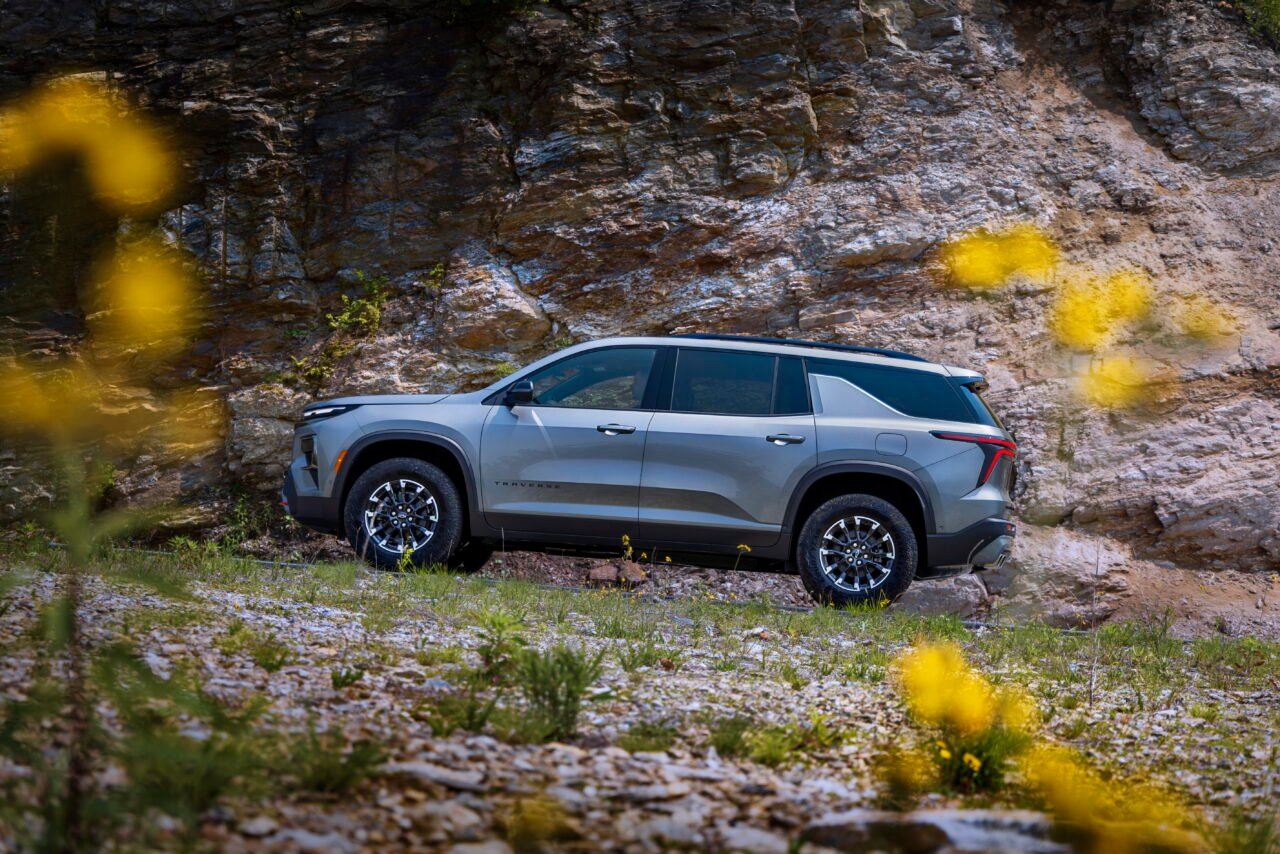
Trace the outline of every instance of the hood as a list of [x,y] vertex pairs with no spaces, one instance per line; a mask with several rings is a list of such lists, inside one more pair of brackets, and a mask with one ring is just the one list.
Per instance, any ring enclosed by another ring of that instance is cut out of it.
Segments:
[[422,405],[433,404],[440,401],[449,396],[448,394],[389,394],[385,395],[366,395],[350,396],[315,402],[307,405],[306,410],[322,406],[387,405],[391,404],[408,405]]

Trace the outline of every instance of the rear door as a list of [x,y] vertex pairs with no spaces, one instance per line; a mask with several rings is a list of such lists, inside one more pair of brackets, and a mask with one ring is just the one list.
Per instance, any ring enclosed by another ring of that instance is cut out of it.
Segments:
[[816,435],[802,359],[733,350],[680,348],[676,355],[668,411],[657,411],[650,423],[640,489],[640,543],[661,545],[768,546],[779,539],[789,498],[801,478],[816,462]]
[[532,404],[494,406],[484,426],[480,451],[485,521],[517,537],[521,534],[558,535],[569,541],[582,538],[615,540],[636,533],[639,485],[646,435],[653,414],[650,400],[657,391],[650,385],[657,350],[651,347],[617,347],[596,349],[570,356],[528,377],[535,389]]

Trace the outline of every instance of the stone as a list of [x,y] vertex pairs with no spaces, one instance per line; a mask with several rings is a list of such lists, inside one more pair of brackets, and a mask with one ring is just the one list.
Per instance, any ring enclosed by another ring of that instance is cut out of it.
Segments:
[[896,609],[924,615],[950,615],[969,619],[979,614],[986,606],[988,599],[987,591],[981,580],[974,574],[944,579],[917,579],[892,606]]
[[870,850],[906,851],[921,854],[946,851],[962,854],[998,851],[1007,852],[1055,854],[1072,850],[1067,846],[1050,840],[1051,821],[1042,814],[1024,811],[980,810],[920,810],[903,814],[865,809],[855,809],[821,818],[805,826],[802,837],[806,842],[840,851],[859,852]]
[[385,764],[379,769],[381,773],[391,775],[402,775],[461,791],[476,792],[486,791],[483,772],[450,769],[426,761],[405,761]]

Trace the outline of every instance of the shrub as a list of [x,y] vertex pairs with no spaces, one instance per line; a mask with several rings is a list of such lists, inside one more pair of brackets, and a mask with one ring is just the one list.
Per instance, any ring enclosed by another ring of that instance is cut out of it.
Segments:
[[331,670],[331,681],[332,687],[336,690],[341,690],[354,684],[362,679],[365,674],[365,670],[358,668],[349,668],[344,666]]
[[1254,31],[1274,41],[1280,41],[1280,0],[1236,0],[1236,6],[1243,14],[1246,20]]
[[351,791],[370,775],[386,758],[385,753],[371,741],[359,740],[349,744],[345,734],[339,729],[317,732],[314,720],[310,720],[307,732],[294,739],[287,753],[287,769],[294,788],[302,791],[328,793],[343,793]]
[[825,751],[840,745],[843,741],[842,734],[828,725],[826,716],[811,712],[808,725],[792,723],[779,726],[772,726],[744,734],[744,742],[748,757],[762,764],[777,767],[800,761],[807,754]]
[[485,612],[473,612],[480,627],[480,643],[477,649],[481,659],[480,677],[488,682],[501,679],[510,668],[513,658],[527,645],[522,633],[526,625],[522,615],[514,614],[504,610],[493,610]]
[[754,724],[750,718],[739,716],[733,716],[718,719],[712,722],[709,743],[716,750],[717,754],[723,757],[732,757],[744,755],[746,748],[745,736]]
[[533,650],[524,650],[517,660],[515,672],[517,683],[528,705],[529,719],[532,730],[542,741],[563,740],[573,737],[586,690],[601,676],[602,653],[591,655],[583,651],[562,645],[558,645],[544,653]]
[[361,295],[353,299],[346,294],[341,295],[342,309],[336,314],[327,314],[326,318],[331,328],[340,332],[346,332],[362,337],[375,333],[380,324],[382,308],[386,301],[385,286],[388,282],[384,276],[368,277],[361,271],[357,271],[355,276],[361,291]]
[[433,701],[423,701],[415,710],[415,717],[429,725],[434,736],[444,738],[459,729],[475,733],[481,732],[489,722],[495,710],[497,698],[485,694],[475,680],[471,678],[463,691],[441,694]]

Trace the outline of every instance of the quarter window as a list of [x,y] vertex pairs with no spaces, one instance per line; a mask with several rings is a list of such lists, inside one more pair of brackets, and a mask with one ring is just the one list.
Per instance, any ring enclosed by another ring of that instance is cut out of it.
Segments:
[[622,410],[638,409],[642,406],[656,351],[651,348],[628,347],[593,350],[560,361],[528,377],[534,388],[534,404],[575,408]]
[[811,359],[808,366],[811,373],[838,377],[851,383],[899,412],[910,416],[939,420],[974,423],[975,419],[973,412],[954,385],[946,377],[928,372],[873,365],[857,362]]
[[680,349],[677,359],[671,406],[672,410],[679,412],[744,415],[767,415],[771,413],[776,359],[772,356],[728,351],[692,350]]

